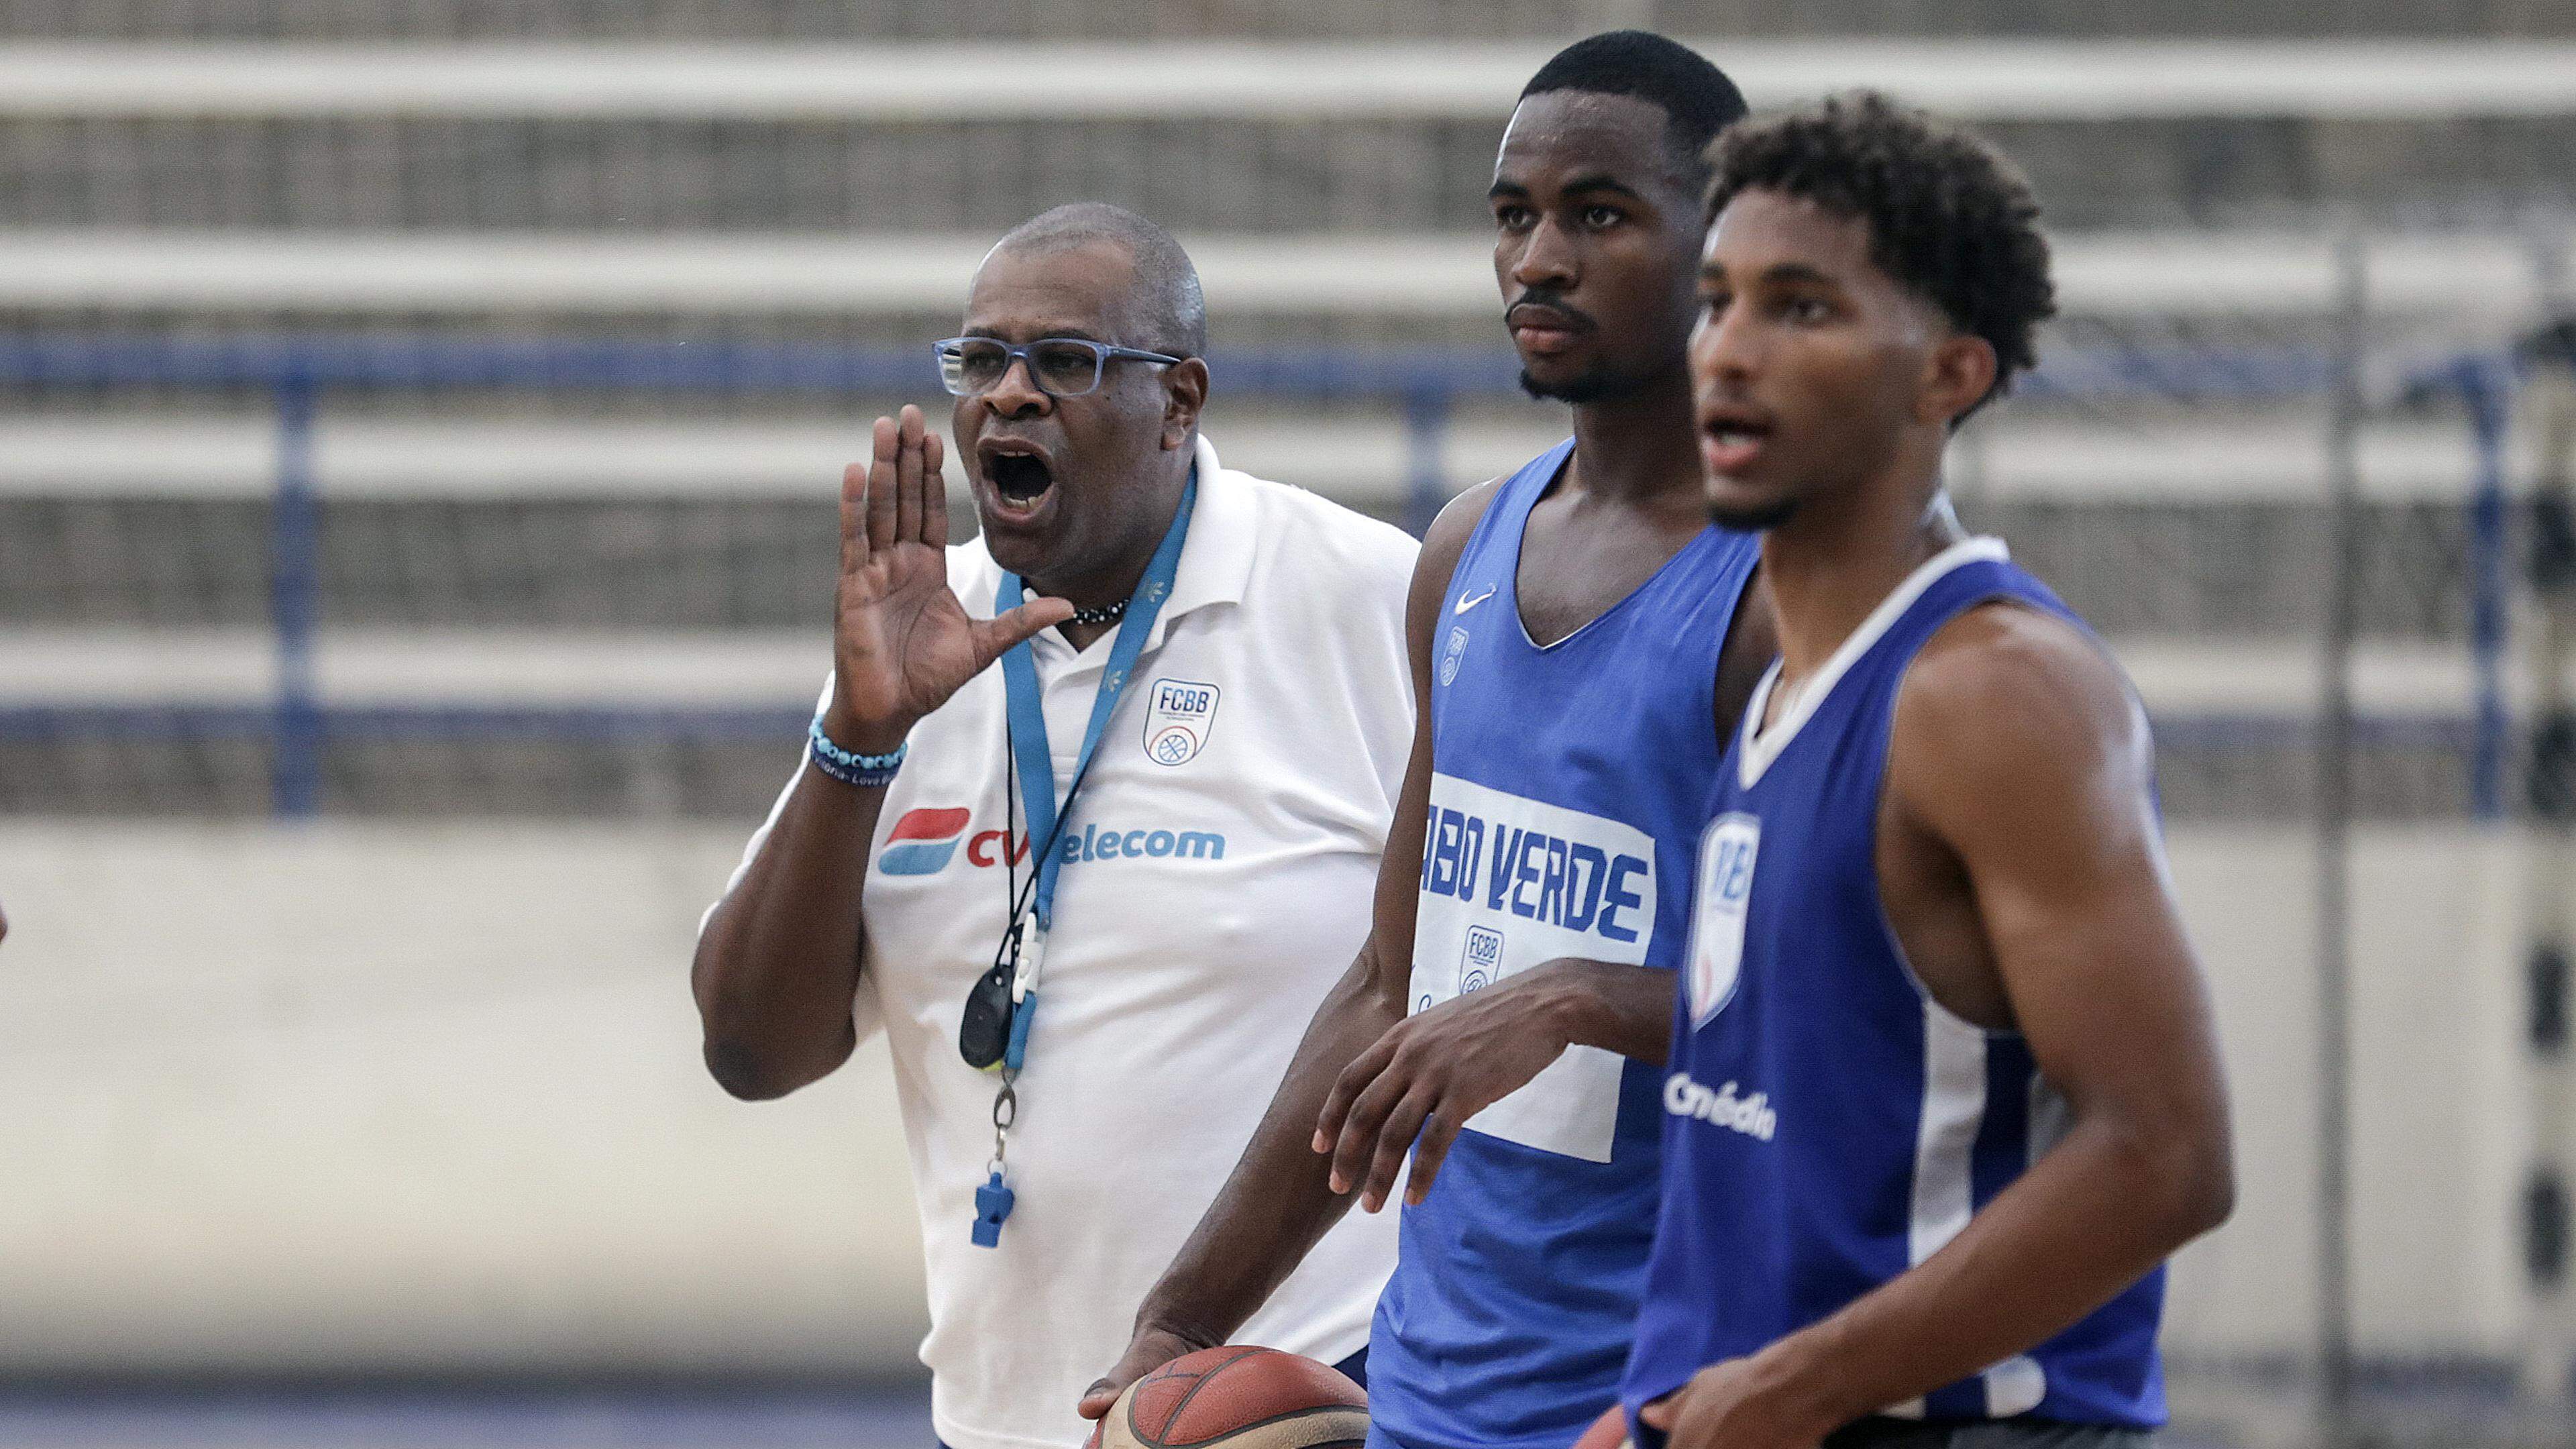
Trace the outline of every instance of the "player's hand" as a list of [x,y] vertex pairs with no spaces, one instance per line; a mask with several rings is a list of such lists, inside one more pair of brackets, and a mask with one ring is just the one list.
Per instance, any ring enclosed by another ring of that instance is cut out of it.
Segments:
[[1757,1358],[1724,1360],[1699,1370],[1682,1388],[1639,1409],[1639,1420],[1666,1433],[1669,1449],[1815,1449],[1826,1433],[1839,1426],[1825,1410],[1801,1404]]
[[1099,1420],[1110,1410],[1119,1394],[1136,1380],[1178,1357],[1216,1344],[1199,1341],[1174,1329],[1158,1326],[1139,1327],[1124,1354],[1108,1374],[1092,1383],[1080,1400],[1076,1409],[1083,1419]]
[[1060,599],[1035,599],[988,621],[971,618],[947,584],[947,509],[941,467],[944,450],[940,436],[926,430],[920,409],[906,405],[899,418],[875,420],[872,461],[845,469],[840,500],[841,544],[835,620],[835,682],[824,728],[841,747],[863,753],[889,753],[916,723],[1014,645],[1072,616],[1074,606]]
[[1383,1207],[1408,1148],[1414,1156],[1405,1192],[1408,1203],[1421,1203],[1458,1133],[1469,1118],[1530,1081],[1570,1045],[1543,970],[1522,972],[1494,986],[1462,995],[1405,1019],[1353,1060],[1339,1076],[1320,1113],[1312,1150],[1332,1155],[1331,1188],[1339,1194],[1358,1188],[1363,1209],[1374,1212]]

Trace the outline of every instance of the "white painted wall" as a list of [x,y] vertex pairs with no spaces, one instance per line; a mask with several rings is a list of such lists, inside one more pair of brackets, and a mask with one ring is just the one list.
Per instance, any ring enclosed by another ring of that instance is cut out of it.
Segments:
[[883,1057],[873,1054],[802,1097],[754,1107],[727,1099],[702,1072],[685,974],[696,916],[740,849],[733,832],[616,826],[9,826],[0,832],[0,885],[12,928],[0,956],[0,1350],[0,1366],[260,1366],[822,1368],[903,1363],[922,1325],[916,1228]]
[[[0,1331],[0,1374],[46,1368],[602,1368],[823,1370],[902,1367],[921,1325],[916,1225],[883,1058],[870,1053],[827,1084],[778,1104],[731,1103],[700,1072],[685,973],[694,920],[739,849],[733,828],[627,825],[99,825],[0,822],[0,897],[13,924],[0,954]],[[2510,1232],[2528,1105],[2519,1052],[2513,916],[2524,864],[2515,839],[2462,827],[2369,831],[2358,855],[2358,1300],[2367,1351],[2510,1355],[2525,1312]],[[2169,1340],[2193,1356],[2296,1350],[2312,1313],[2313,928],[2309,845],[2295,829],[2182,829],[2174,837],[2175,877],[2213,978],[2234,1082],[2243,1188],[2236,1222],[2188,1255],[2176,1273]]]

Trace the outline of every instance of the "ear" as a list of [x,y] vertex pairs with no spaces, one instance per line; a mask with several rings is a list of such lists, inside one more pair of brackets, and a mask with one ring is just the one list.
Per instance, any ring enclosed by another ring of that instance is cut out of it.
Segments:
[[1166,368],[1165,383],[1166,402],[1159,445],[1167,452],[1188,447],[1208,395],[1209,372],[1203,359],[1191,358]]
[[1991,343],[1973,334],[1951,331],[1937,340],[1927,357],[1917,400],[1917,415],[1920,422],[1946,427],[1986,397],[1994,385],[1998,370],[1997,356]]

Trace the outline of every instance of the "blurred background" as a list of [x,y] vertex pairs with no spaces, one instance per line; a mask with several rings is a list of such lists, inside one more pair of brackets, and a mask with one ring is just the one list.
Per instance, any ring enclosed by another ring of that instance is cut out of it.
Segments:
[[1512,391],[1481,195],[1517,87],[1563,41],[1631,23],[1690,39],[1768,107],[1869,83],[1979,125],[2030,171],[2054,227],[2064,308],[2036,380],[1961,435],[1951,480],[1970,525],[1997,532],[2106,633],[2155,713],[2177,885],[2216,986],[2240,1118],[2241,1207],[2177,1266],[2168,1326],[2181,1443],[2576,1444],[2569,935],[2576,927],[2576,311],[2576,5],[2554,0],[571,0],[0,0],[0,1004],[0,1445],[924,1444],[918,1231],[882,1056],[781,1104],[733,1104],[701,1072],[685,973],[695,922],[787,771],[827,656],[836,477],[879,411],[942,400],[927,358],[992,236],[1050,204],[1103,197],[1171,224],[1203,266],[1215,339],[1209,433],[1231,463],[1418,526],[1445,497],[1549,445],[1566,420]]

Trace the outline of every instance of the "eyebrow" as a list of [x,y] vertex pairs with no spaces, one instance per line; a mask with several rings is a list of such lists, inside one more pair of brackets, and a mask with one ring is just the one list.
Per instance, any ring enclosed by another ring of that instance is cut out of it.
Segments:
[[1561,189],[1568,194],[1602,191],[1612,192],[1642,201],[1643,195],[1608,172],[1581,175],[1568,183]]
[[[1789,261],[1774,264],[1760,271],[1756,280],[1766,283],[1810,283],[1836,287],[1841,285],[1839,279],[1809,263]],[[1711,260],[1703,262],[1698,273],[1703,280],[1719,280],[1725,278],[1726,270],[1722,263]]]
[[[1080,326],[1058,326],[1040,330],[1029,340],[1070,339],[1113,345],[1107,339],[1096,336],[1087,328]],[[992,327],[968,325],[962,332],[963,336],[1001,341],[1009,340]]]
[[[1593,192],[1611,192],[1643,202],[1644,198],[1638,191],[1606,172],[1579,175],[1559,189],[1567,195]],[[1524,198],[1531,194],[1528,187],[1516,181],[1498,180],[1488,190],[1488,199],[1507,197]]]
[[1776,264],[1764,270],[1762,280],[1769,282],[1802,282],[1838,286],[1839,279],[1808,263],[1791,261]]

